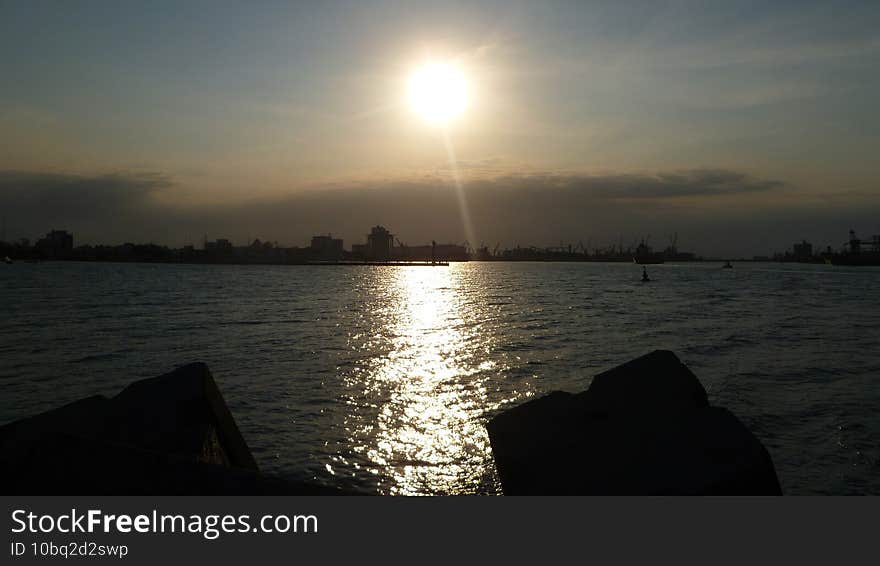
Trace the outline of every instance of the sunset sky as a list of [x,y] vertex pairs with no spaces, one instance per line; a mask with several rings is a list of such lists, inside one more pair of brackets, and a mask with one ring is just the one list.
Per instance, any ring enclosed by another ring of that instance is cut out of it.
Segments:
[[[648,236],[660,247],[677,231],[680,247],[702,253],[767,254],[803,238],[838,248],[851,226],[864,235],[880,233],[880,186],[877,169],[880,140],[880,5],[876,2],[643,2],[279,2],[53,2],[0,0],[0,200],[9,238],[33,238],[55,227],[73,230],[78,243],[152,241],[175,245],[223,236],[240,243],[255,237],[304,246],[312,234],[334,232],[352,244],[377,223],[385,224],[407,242],[462,241],[467,237],[453,180],[458,173],[476,244],[556,245],[561,241],[599,245]],[[407,102],[407,80],[426,61],[446,61],[460,70],[468,85],[468,108],[444,128],[421,118]]]

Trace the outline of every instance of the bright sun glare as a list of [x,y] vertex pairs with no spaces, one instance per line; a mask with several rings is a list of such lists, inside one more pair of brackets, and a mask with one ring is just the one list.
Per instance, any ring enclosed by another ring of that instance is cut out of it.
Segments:
[[467,82],[462,72],[451,64],[439,63],[431,63],[418,68],[411,76],[409,82],[409,101],[415,112],[430,123],[444,125],[461,114],[466,109],[468,102],[468,95]]

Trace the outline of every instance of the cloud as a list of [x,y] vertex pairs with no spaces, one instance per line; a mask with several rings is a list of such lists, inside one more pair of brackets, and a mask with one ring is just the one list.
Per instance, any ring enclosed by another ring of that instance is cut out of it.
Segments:
[[172,181],[164,174],[152,172],[123,172],[95,175],[7,170],[0,172],[0,206],[11,232],[9,237],[34,237],[53,228],[73,228],[96,237],[103,232],[114,237],[121,235],[129,228],[138,232],[150,218],[156,219],[161,207],[154,198],[160,190],[172,187]]
[[168,177],[160,173],[151,172],[117,173],[88,176],[63,173],[53,173],[18,171],[0,171],[0,202],[6,207],[36,207],[46,209],[102,209],[128,207],[142,204],[152,194],[161,189],[169,187],[173,184]]
[[546,192],[550,191],[576,193],[595,198],[620,199],[663,199],[685,197],[710,197],[770,191],[784,187],[783,181],[758,179],[741,172],[721,169],[696,169],[676,172],[649,174],[618,173],[599,175],[588,175],[538,174],[501,176],[490,180],[479,181],[478,185]]
[[[667,172],[586,174],[553,172],[487,173],[496,163],[490,160],[465,169],[463,193],[477,243],[503,246],[591,242],[595,246],[623,240],[627,244],[652,234],[655,245],[665,245],[668,235],[678,231],[683,249],[725,255],[764,253],[784,249],[804,237],[820,245],[841,241],[850,226],[865,232],[873,230],[877,199],[847,199],[843,202],[809,200],[783,181],[762,178],[731,169],[694,169]],[[417,176],[363,179],[281,194],[199,206],[173,201],[175,183],[167,175],[131,173],[88,176],[48,173],[0,172],[0,205],[8,221],[8,237],[36,237],[53,228],[73,230],[77,243],[157,242],[176,246],[223,237],[240,244],[253,237],[289,245],[307,245],[311,235],[330,232],[345,239],[346,246],[362,241],[372,225],[384,224],[408,244],[464,241],[460,198],[448,173],[435,171]]]

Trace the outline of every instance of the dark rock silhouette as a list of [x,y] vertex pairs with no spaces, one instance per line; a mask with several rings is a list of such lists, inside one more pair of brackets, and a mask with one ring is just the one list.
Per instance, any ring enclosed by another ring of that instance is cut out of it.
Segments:
[[4,493],[68,494],[338,494],[338,490],[296,483],[261,475],[255,461],[206,365],[195,362],[158,377],[135,382],[113,398],[90,397],[53,410],[0,427],[0,483]]
[[503,412],[489,421],[487,427],[499,475],[505,495],[569,494],[692,495],[781,495],[781,489],[769,453],[756,437],[728,410],[708,405],[707,394],[696,376],[670,351],[655,351],[596,376],[588,390],[577,394],[554,392]]

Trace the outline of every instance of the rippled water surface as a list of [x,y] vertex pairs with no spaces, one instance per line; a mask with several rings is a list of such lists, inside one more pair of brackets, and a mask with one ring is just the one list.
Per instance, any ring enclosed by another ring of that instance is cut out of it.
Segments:
[[716,264],[651,265],[652,284],[639,283],[640,268],[626,264],[466,263],[443,267],[217,266],[53,263],[0,265],[0,296],[6,311],[0,327],[0,423],[97,393],[112,395],[136,378],[158,375],[190,361],[207,361],[262,470],[287,477],[388,494],[499,493],[484,425],[488,417],[504,408],[553,389],[585,390],[592,375],[656,348],[673,349],[701,379],[713,404],[729,407],[769,448],[786,493],[880,493],[880,305],[877,298],[880,269],[746,263],[725,271]]

